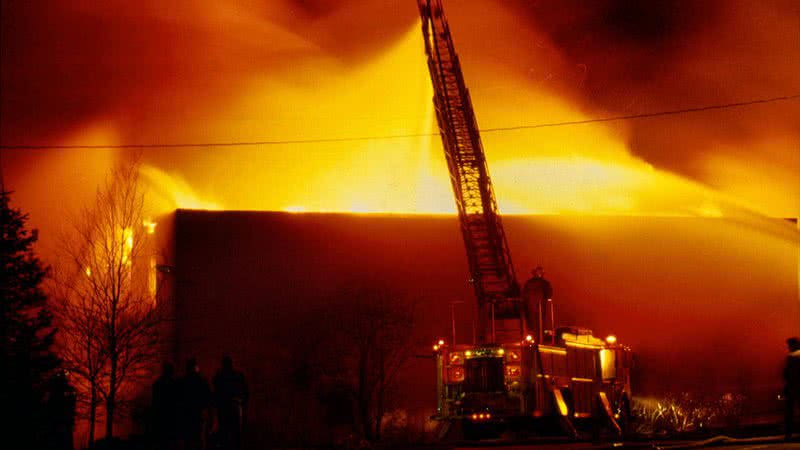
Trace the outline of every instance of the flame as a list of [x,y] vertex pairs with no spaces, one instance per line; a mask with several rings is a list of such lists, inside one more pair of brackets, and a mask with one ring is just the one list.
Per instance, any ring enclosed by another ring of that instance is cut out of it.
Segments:
[[723,217],[723,204],[729,202],[709,189],[631,158],[621,158],[615,161],[574,156],[564,157],[513,159],[496,164],[493,169],[497,186],[500,208],[504,213],[521,214],[533,213],[552,214],[574,214]]
[[122,238],[123,244],[122,259],[123,263],[127,264],[131,263],[130,259],[130,255],[133,249],[134,244],[133,229],[129,227],[125,227],[127,228],[122,229]]
[[[443,163],[439,163],[438,136],[420,137],[229,149],[216,149],[194,163],[208,168],[207,173],[237,174],[219,186],[220,202],[229,209],[282,210],[316,212],[398,213],[413,212],[455,212]],[[209,136],[237,136],[242,140],[260,140],[267,135],[279,140],[418,134],[435,134],[431,87],[416,25],[382,56],[361,66],[346,67],[326,56],[299,61],[290,73],[270,73],[252,81],[242,89],[242,94],[225,107],[227,118],[211,117],[205,131]],[[432,159],[437,160],[436,175],[431,177]],[[304,74],[298,81],[297,73]]]
[[[289,72],[265,75],[243,86],[241,95],[223,108],[224,117],[210,116],[202,131],[213,141],[215,136],[238,136],[240,140],[258,141],[269,135],[276,140],[312,139],[322,137],[418,135],[422,137],[237,148],[219,148],[193,153],[191,163],[169,174],[150,165],[142,169],[171,208],[274,210],[298,213],[315,212],[453,214],[455,208],[431,99],[432,91],[419,31],[415,25],[387,52],[362,66],[346,67],[324,55],[302,61]],[[632,155],[625,142],[625,130],[601,124],[482,134],[500,210],[506,214],[592,214],[727,217],[746,208],[765,214],[774,213],[769,205],[746,205],[697,182],[660,170]],[[470,65],[464,63],[468,82],[474,81],[473,100],[482,129],[524,123],[579,120],[588,118],[565,98],[532,88],[527,80],[502,72],[502,68],[484,70],[480,77],[470,77]],[[211,202],[191,188],[213,186],[217,198]],[[503,79],[501,84],[487,84],[486,80]]]
[[158,224],[150,219],[148,219],[143,222],[143,225],[147,231],[147,233],[151,235],[155,233],[155,229],[157,225]]
[[[167,213],[177,208],[200,209],[278,210],[297,213],[314,212],[454,214],[455,208],[431,99],[432,90],[418,26],[414,24],[396,43],[374,59],[353,64],[311,47],[290,65],[279,66],[237,82],[231,93],[211,110],[195,109],[190,120],[177,126],[173,142],[292,140],[362,136],[412,135],[419,136],[391,139],[206,149],[143,149],[142,179],[146,182],[152,215]],[[758,224],[766,221],[764,216],[797,217],[791,178],[794,168],[788,167],[769,185],[737,183],[753,169],[699,148],[701,179],[719,180],[717,185],[705,185],[653,166],[630,153],[625,125],[616,123],[613,127],[602,124],[489,133],[481,135],[502,214],[562,214],[692,216],[734,218]],[[473,61],[467,46],[460,49],[479,124],[483,129],[523,124],[581,120],[588,118],[571,100],[502,67]],[[92,171],[113,166],[114,151],[99,150],[86,159],[82,152],[65,152],[53,161],[70,166],[68,171],[46,160],[38,174],[40,198],[59,204],[58,196],[78,192],[90,196],[101,177],[52,176],[73,172],[90,158]],[[145,129],[133,139],[120,132],[121,126],[111,118],[85,126],[63,141],[69,144],[112,144],[130,141],[158,142],[169,122],[159,122],[159,130]],[[32,218],[46,215],[24,198],[34,178],[21,173],[16,181],[22,202],[33,205]],[[60,187],[70,179],[70,188],[52,189],[41,180],[54,178]],[[758,149],[765,151],[777,146],[791,147],[791,143],[777,142]]]

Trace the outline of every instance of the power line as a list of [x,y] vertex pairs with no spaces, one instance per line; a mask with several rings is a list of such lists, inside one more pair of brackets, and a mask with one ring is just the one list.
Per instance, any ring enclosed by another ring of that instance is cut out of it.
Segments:
[[[91,145],[0,145],[0,149],[116,149],[139,148],[176,148],[209,147],[232,147],[278,145],[327,143],[398,139],[437,136],[439,133],[413,133],[404,134],[326,138],[286,140],[243,141],[190,143],[141,144]],[[657,117],[749,106],[753,105],[800,99],[800,94],[791,95],[745,101],[647,113],[613,116],[573,121],[569,121],[533,124],[504,127],[496,127],[481,129],[481,133],[492,133],[531,129],[556,127]]]
[[760,104],[799,99],[799,94],[731,103],[711,105],[699,107],[681,109],[629,115],[612,116],[603,118],[598,118],[573,121],[504,127],[498,127],[481,130],[481,132],[494,132],[564,126],[583,124],[635,119],[665,116],[731,108]]

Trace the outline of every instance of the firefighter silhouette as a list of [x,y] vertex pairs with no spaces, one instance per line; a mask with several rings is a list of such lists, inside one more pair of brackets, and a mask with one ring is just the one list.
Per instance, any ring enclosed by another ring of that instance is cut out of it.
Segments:
[[49,381],[47,387],[47,409],[45,418],[47,427],[46,443],[48,448],[55,450],[73,450],[73,433],[75,420],[76,390],[70,385],[65,371],[59,370]]
[[179,396],[177,380],[174,377],[174,366],[170,363],[164,363],[162,367],[162,373],[152,386],[152,428],[154,441],[157,449],[168,449],[174,447],[173,443],[177,437],[177,433],[178,421],[177,420]]
[[211,394],[208,382],[201,374],[196,359],[189,359],[186,364],[186,374],[178,381],[179,399],[179,426],[184,450],[200,450],[204,448],[208,422],[207,413],[211,400]]
[[534,335],[541,341],[543,334],[545,325],[548,321],[552,321],[552,295],[553,293],[551,285],[544,277],[544,270],[540,265],[532,270],[532,276],[525,284],[523,288],[522,297],[525,307],[525,312],[526,322],[528,330],[532,330]]
[[795,407],[800,399],[800,338],[796,337],[787,338],[788,353],[786,360],[783,374],[785,383],[784,389],[785,407],[785,431],[787,440],[792,438]]
[[249,396],[248,387],[244,375],[240,372],[234,370],[233,361],[230,356],[225,356],[222,360],[222,366],[216,373],[213,379],[214,395],[214,403],[217,414],[219,437],[222,448],[229,450],[238,450],[241,446],[241,436],[245,412]]

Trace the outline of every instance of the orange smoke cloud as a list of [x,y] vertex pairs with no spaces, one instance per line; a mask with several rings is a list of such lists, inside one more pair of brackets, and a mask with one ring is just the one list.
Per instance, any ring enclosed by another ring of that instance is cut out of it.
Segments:
[[[216,2],[146,2],[135,7],[106,8],[101,2],[56,3],[45,12],[22,3],[4,7],[3,48],[6,61],[3,75],[2,143],[96,143],[104,135],[107,143],[248,141],[436,133],[430,87],[414,3],[339,0],[260,2],[242,0],[222,5]],[[795,60],[774,58],[756,68],[760,57],[737,43],[751,37],[760,43],[758,54],[777,55],[793,44],[782,13],[792,6],[779,2],[754,5],[739,3],[728,13],[716,1],[700,7],[659,2],[648,7],[620,0],[606,0],[590,5],[574,4],[569,15],[544,3],[510,2],[497,6],[471,0],[445,4],[482,128],[582,119],[619,112],[636,113],[767,94],[747,82],[756,69],[764,71],[774,89],[790,91],[799,85]],[[800,173],[796,134],[789,126],[798,106],[784,104],[639,121],[483,134],[501,210],[505,213],[553,213],[736,216],[751,211],[770,216],[798,216],[800,189],[793,181]],[[454,208],[438,136],[415,138],[234,148],[163,149],[144,151],[145,178],[152,190],[154,214],[184,208],[417,213],[452,213]],[[46,182],[52,174],[43,162],[59,152],[42,151],[34,156],[17,151],[4,159],[7,183],[13,188]],[[49,201],[74,204],[68,197],[93,191],[99,176],[81,171],[84,160],[75,159],[71,171],[82,181],[75,189],[48,193]],[[729,78],[714,77],[709,53],[715,48],[744,67]],[[641,17],[657,25],[650,31],[634,26]],[[747,13],[770,26],[747,27]],[[741,129],[724,140],[717,139],[723,129]],[[768,122],[772,125],[738,127],[746,121]],[[90,165],[109,167],[108,160],[96,160]],[[41,37],[34,43],[24,39],[27,34]],[[82,132],[102,129],[91,138]],[[49,27],[57,19],[67,27]],[[681,93],[682,82],[694,89]]]

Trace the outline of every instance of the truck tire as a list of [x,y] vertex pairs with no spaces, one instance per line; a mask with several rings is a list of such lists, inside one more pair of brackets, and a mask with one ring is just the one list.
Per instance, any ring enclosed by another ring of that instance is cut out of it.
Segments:
[[465,440],[478,440],[495,439],[500,437],[499,429],[497,425],[493,423],[476,423],[465,418],[462,422],[462,431]]

